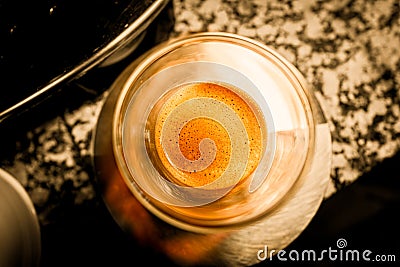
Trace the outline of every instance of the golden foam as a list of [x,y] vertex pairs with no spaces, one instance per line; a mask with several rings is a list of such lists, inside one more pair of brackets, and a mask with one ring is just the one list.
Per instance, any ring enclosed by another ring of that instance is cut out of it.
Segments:
[[215,182],[214,188],[220,188],[231,185],[249,176],[256,168],[260,160],[263,148],[263,127],[257,117],[257,105],[248,96],[243,93],[215,83],[204,83],[200,82],[182,85],[170,91],[160,99],[154,110],[157,114],[153,131],[149,131],[154,135],[154,145],[148,147],[155,148],[158,163],[162,165],[161,169],[168,172],[167,178],[176,184],[194,187],[204,186]]

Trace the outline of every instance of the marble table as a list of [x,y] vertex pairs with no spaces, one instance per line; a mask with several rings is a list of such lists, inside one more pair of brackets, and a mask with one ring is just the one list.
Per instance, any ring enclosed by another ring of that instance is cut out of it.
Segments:
[[[332,136],[333,148],[332,167],[329,186],[324,198],[332,198],[336,193],[350,185],[381,162],[394,156],[400,149],[400,31],[399,4],[398,0],[378,1],[359,0],[355,1],[342,0],[320,1],[270,1],[252,0],[240,1],[218,0],[173,0],[173,10],[175,23],[168,33],[168,39],[192,32],[211,31],[221,31],[235,33],[260,41],[278,51],[298,68],[312,87],[329,123]],[[97,192],[92,169],[90,143],[98,116],[108,91],[100,86],[87,86],[84,78],[71,84],[68,89],[74,92],[82,91],[85,97],[78,101],[66,97],[65,106],[58,106],[51,111],[36,116],[16,134],[10,134],[1,149],[0,166],[14,175],[27,190],[36,208],[40,223],[44,226],[54,223],[76,207],[94,207],[101,201]]]

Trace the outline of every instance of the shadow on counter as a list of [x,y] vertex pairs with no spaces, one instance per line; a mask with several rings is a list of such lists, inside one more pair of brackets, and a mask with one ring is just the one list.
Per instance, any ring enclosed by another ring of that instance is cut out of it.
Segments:
[[[287,258],[290,251],[295,250],[300,253],[305,250],[314,250],[317,254],[324,250],[331,248],[338,251],[337,243],[340,238],[348,243],[342,250],[371,250],[370,262],[363,261],[360,254],[360,260],[346,261],[344,257],[340,261],[338,252],[332,256],[337,255],[337,259],[333,260],[326,253],[322,261],[281,261],[276,257],[261,262],[256,266],[292,266],[296,265],[317,266],[335,266],[343,264],[354,264],[370,265],[377,262],[372,260],[375,255],[394,255],[397,263],[400,259],[400,224],[397,215],[400,211],[400,175],[398,171],[398,165],[400,161],[400,153],[386,160],[379,164],[352,184],[344,188],[328,199],[323,202],[316,215],[304,232],[291,244],[285,249]],[[66,211],[62,219],[53,224],[43,226],[42,231],[43,252],[42,261],[42,267],[59,266],[94,266],[98,265],[107,266],[125,266],[129,263],[135,264],[142,262],[167,266],[175,266],[167,258],[148,249],[140,247],[118,227],[108,212],[105,206],[101,204],[91,204],[87,206],[74,207]],[[393,262],[384,263],[391,266]]]
[[[374,168],[360,177],[353,183],[342,189],[322,203],[320,208],[311,222],[298,238],[285,249],[287,258],[289,253],[294,250],[300,253],[306,250],[312,250],[316,252],[317,258],[321,257],[322,261],[281,261],[276,257],[259,264],[261,266],[291,266],[296,265],[317,266],[358,265],[367,266],[381,264],[392,266],[400,261],[400,220],[397,216],[400,212],[400,173],[398,169],[400,162],[400,151],[391,158],[386,159],[382,162],[377,164]],[[363,260],[362,253],[366,250],[372,251],[367,257],[370,261]],[[359,252],[359,261],[356,256],[351,254]],[[330,247],[332,251],[331,256],[327,255]],[[382,260],[378,263],[379,258],[374,258],[378,255]],[[327,251],[321,256],[323,249]]]

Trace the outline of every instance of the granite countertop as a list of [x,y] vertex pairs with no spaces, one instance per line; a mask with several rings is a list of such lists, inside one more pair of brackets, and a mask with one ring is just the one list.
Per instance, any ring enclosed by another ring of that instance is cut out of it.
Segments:
[[[384,160],[393,157],[400,149],[400,31],[399,4],[398,0],[378,1],[359,0],[355,1],[342,0],[320,1],[265,1],[255,0],[239,1],[217,0],[173,0],[175,24],[168,34],[170,38],[191,32],[210,31],[222,31],[240,34],[265,43],[278,51],[298,68],[312,87],[328,121],[332,133],[333,151],[331,178],[325,198],[330,198]],[[82,101],[52,114],[46,114],[45,119],[38,119],[8,143],[11,148],[1,157],[0,166],[14,175],[26,189],[34,202],[41,225],[48,225],[57,221],[69,209],[79,206],[92,206],[101,201],[96,190],[91,161],[90,143],[98,116],[108,91],[83,86],[77,81],[74,86],[90,95]]]

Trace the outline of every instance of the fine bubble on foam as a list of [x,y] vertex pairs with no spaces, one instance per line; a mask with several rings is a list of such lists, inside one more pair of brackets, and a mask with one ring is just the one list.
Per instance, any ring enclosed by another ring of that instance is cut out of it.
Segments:
[[[215,148],[216,146],[213,140],[205,139],[201,140],[200,144],[204,143],[203,147],[206,151],[201,152],[202,148],[200,146],[201,157],[194,161],[186,158],[183,154],[179,145],[179,141],[182,129],[191,119],[210,118],[223,126],[229,134],[229,140],[231,141],[232,151],[230,161],[227,167],[221,177],[219,182],[221,186],[228,186],[240,180],[246,167],[248,155],[248,138],[246,130],[235,112],[229,107],[223,103],[215,99],[202,97],[203,98],[194,98],[184,102],[175,108],[169,115],[164,123],[161,140],[164,151],[172,165],[184,171],[192,172],[197,169],[201,171],[209,167],[214,161],[217,152]],[[218,162],[216,168],[220,167]]]
[[254,113],[247,103],[239,95],[225,87],[211,83],[198,83],[183,86],[168,98],[159,112],[160,116],[157,120],[156,127],[156,149],[164,166],[178,182],[194,187],[203,186],[209,186],[209,188],[222,188],[232,186],[251,173],[257,165],[260,158],[262,146],[262,141],[260,126]]
[[[183,132],[183,128],[189,128],[191,127],[186,127],[190,121],[180,121],[179,115],[183,115],[178,112],[171,114],[165,122],[164,125],[161,143],[164,151],[173,166],[187,172],[197,172],[202,171],[209,167],[214,161],[216,157],[217,151],[216,143],[211,138],[204,138],[195,142],[189,139],[193,138],[192,133],[190,129]],[[192,148],[195,143],[196,147]]]

